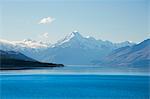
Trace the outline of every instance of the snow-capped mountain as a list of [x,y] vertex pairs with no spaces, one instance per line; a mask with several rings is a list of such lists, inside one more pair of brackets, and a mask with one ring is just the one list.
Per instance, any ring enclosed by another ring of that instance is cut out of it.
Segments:
[[86,64],[91,64],[93,60],[95,60],[99,59],[103,57],[113,50],[118,48],[121,47],[127,46],[131,46],[134,44],[132,43],[125,43],[127,42],[119,43],[113,43],[109,41],[96,40],[95,38],[91,37],[83,37],[79,32],[75,31],[60,40],[55,44],[54,44],[46,50],[44,52],[41,58],[44,61],[49,62],[53,62],[67,64],[79,64],[77,65]]
[[26,39],[22,41],[14,41],[14,43],[23,47],[34,48],[38,49],[39,48],[45,48],[49,46],[49,44],[41,42],[38,42],[34,40],[28,39]]
[[11,49],[9,48],[14,48],[10,50],[12,50],[19,49],[18,47],[34,49],[46,48],[51,45],[46,43],[40,42],[38,42],[34,40],[28,39],[27,39],[20,41],[11,41],[0,39],[0,44],[1,44],[0,48],[4,50],[9,50]]
[[5,40],[0,39],[0,49],[3,50],[7,50],[5,51],[9,50],[7,51],[11,50],[14,50],[16,48],[16,44],[12,42]]
[[59,40],[56,44],[55,43],[53,47],[61,47],[66,48],[67,47],[76,48],[80,48],[80,47],[84,49],[95,49],[99,47],[100,47],[99,43],[100,42],[95,39],[96,38],[89,37],[87,38],[82,36],[79,32],[75,31],[71,33],[61,40]]
[[80,47],[90,49],[96,49],[106,47],[110,47],[115,49],[118,48],[126,46],[131,46],[135,44],[136,43],[132,43],[128,41],[123,42],[119,43],[113,43],[109,41],[97,40],[93,37],[87,36],[88,37],[83,37],[78,31],[74,31],[62,39],[57,42],[56,44],[52,45],[52,47],[59,47],[57,46],[61,47],[59,46],[64,47]]
[[91,61],[96,60],[98,60],[103,57],[109,53],[113,50],[122,47],[135,45],[134,44],[127,41],[126,42],[118,43],[113,43],[109,41],[97,40],[95,38],[88,36],[89,37],[84,37],[77,31],[73,31],[68,35],[63,38],[56,43],[51,45],[51,44],[44,43],[35,41],[30,39],[21,41],[14,41],[0,40],[0,49],[3,50],[10,50],[19,51],[24,54],[28,56],[37,60],[48,62],[68,64],[79,64],[77,65],[86,64],[91,64]]
[[46,43],[40,42],[39,42],[29,39],[24,40],[20,41],[11,41],[0,39],[0,50],[9,51],[17,51],[22,53],[32,58],[37,59],[38,57],[38,53],[42,52],[44,50],[49,46],[51,45]]

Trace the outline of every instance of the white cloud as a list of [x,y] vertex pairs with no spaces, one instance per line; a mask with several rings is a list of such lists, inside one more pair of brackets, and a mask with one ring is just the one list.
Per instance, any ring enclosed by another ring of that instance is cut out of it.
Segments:
[[44,18],[40,20],[39,24],[47,24],[51,23],[56,19],[54,18],[53,18],[49,16],[49,17]]

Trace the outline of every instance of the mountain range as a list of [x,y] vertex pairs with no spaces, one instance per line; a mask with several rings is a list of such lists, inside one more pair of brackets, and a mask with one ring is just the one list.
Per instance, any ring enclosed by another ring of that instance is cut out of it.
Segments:
[[131,47],[137,44],[127,41],[119,43],[113,43],[110,41],[108,41],[98,40],[92,37],[88,36],[89,37],[83,37],[78,31],[74,31],[70,33],[66,36],[65,37],[54,44],[40,42],[29,39],[21,41],[16,41],[0,40],[0,50],[7,51],[15,51],[20,52],[25,55],[39,61],[53,63],[61,63],[67,65],[89,65],[93,64],[93,61],[98,61],[98,62],[108,55],[110,53],[113,51],[119,49],[117,48],[127,47],[127,46]]
[[144,68],[146,67],[148,69],[150,65],[150,39],[147,39],[142,42],[133,46],[128,46],[117,49],[113,51],[101,60],[102,61],[98,63],[101,63],[103,65],[107,65],[111,66],[115,65],[116,66],[128,66],[135,67]]
[[106,65],[127,66],[140,66],[142,65],[147,66],[149,65],[150,57],[150,39],[145,40],[141,43],[137,44],[127,41],[120,43],[113,43],[109,41],[97,40],[94,38],[89,36],[87,37],[83,37],[79,32],[75,31],[74,31],[60,40],[54,44],[39,42],[29,39],[21,41],[14,41],[0,40],[0,50],[8,52],[19,52],[33,59],[44,62],[55,63],[60,63],[68,65],[84,65],[99,64]]

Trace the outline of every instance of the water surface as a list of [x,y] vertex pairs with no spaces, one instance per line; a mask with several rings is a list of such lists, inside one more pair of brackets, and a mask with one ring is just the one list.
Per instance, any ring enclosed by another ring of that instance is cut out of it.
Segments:
[[1,75],[0,84],[1,91],[0,93],[1,99],[149,99],[149,76],[145,76],[117,75],[53,75],[47,74],[49,75],[43,74],[39,74],[33,75]]

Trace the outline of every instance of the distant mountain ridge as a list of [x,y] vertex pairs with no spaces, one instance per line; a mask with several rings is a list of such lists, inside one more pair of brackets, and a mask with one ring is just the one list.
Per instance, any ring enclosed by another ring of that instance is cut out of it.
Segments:
[[35,41],[31,40],[17,41],[11,41],[13,42],[8,41],[0,40],[0,49],[6,51],[12,50],[14,51],[18,51],[34,59],[45,62],[49,62],[67,64],[76,64],[80,65],[84,64],[92,64],[93,59],[94,60],[97,60],[102,58],[115,49],[127,46],[132,46],[136,44],[131,42],[127,41],[120,43],[113,43],[109,41],[96,40],[95,38],[91,37],[83,37],[78,31],[74,31],[68,35],[54,44],[49,44]]
[[112,52],[104,58],[101,62],[103,65],[107,65],[112,66],[110,65],[121,66],[130,66],[135,67],[133,66],[143,68],[147,67],[147,69],[150,65],[150,39],[147,39],[142,42],[136,45],[132,46],[128,46],[117,49]]

